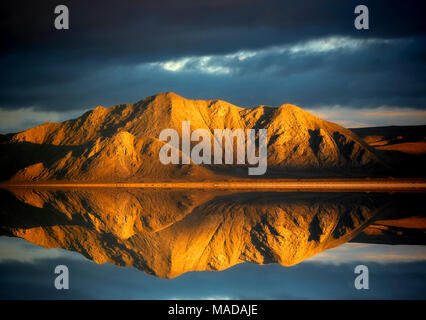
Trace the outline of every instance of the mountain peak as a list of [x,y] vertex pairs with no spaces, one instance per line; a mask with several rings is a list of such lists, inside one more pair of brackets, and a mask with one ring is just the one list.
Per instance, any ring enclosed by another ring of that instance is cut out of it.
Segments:
[[306,111],[299,107],[292,104],[282,104],[282,105],[278,107],[278,110],[288,111],[295,112],[306,112]]
[[173,92],[169,91],[167,92],[161,92],[151,96],[147,97],[140,101],[159,101],[157,102],[171,101],[178,100],[176,101],[186,100],[185,98]]
[[[11,176],[16,175],[24,169],[38,163],[44,163],[43,175],[35,175],[35,171],[27,170],[26,180],[33,172],[32,179],[43,179],[86,180],[101,181],[108,176],[120,181],[137,180],[148,178],[162,179],[167,178],[178,178],[189,171],[194,172],[194,177],[200,179],[216,173],[217,167],[192,165],[192,170],[187,166],[180,167],[164,166],[158,161],[158,151],[164,142],[159,140],[160,132],[165,129],[173,129],[180,133],[183,121],[190,121],[191,130],[204,129],[212,133],[217,129],[241,129],[245,132],[249,129],[268,129],[268,168],[279,170],[317,170],[323,172],[349,171],[347,169],[363,170],[381,163],[374,152],[365,145],[355,134],[336,124],[323,120],[296,106],[289,104],[284,104],[277,108],[262,106],[246,109],[238,107],[221,100],[193,100],[184,98],[173,92],[163,92],[144,99],[134,104],[123,104],[108,108],[98,107],[78,118],[60,123],[42,125],[14,135],[8,142],[2,144],[2,148],[20,151],[12,156],[3,158],[2,165],[12,171]],[[231,165],[226,167],[232,176],[237,170]],[[21,144],[18,148],[11,144]],[[41,150],[49,150],[49,155]],[[32,159],[23,161],[18,159]]]
[[299,118],[303,117],[304,118],[309,118],[310,120],[321,121],[321,119],[301,108],[292,104],[284,104],[277,108],[277,113],[282,115],[283,116],[287,117],[291,115]]

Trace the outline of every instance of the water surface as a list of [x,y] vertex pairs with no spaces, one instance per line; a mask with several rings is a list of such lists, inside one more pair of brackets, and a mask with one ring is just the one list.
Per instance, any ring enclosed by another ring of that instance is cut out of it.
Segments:
[[[190,298],[269,299],[304,298],[327,299],[352,298],[411,298],[424,299],[426,295],[426,254],[422,194],[257,192],[184,190],[180,191],[159,191],[135,189],[45,189],[18,188],[1,191],[2,205],[0,217],[0,285],[2,298],[116,298],[157,299]],[[70,270],[70,291],[59,291],[53,287],[54,267],[60,264],[66,264]],[[354,266],[361,264],[369,266],[371,282],[369,290],[355,290],[354,285]]]

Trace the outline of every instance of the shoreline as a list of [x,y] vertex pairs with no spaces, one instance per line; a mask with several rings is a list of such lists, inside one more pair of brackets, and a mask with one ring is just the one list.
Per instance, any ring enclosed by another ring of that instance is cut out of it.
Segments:
[[99,188],[131,188],[154,189],[210,189],[226,190],[230,189],[237,190],[273,190],[306,191],[341,191],[409,191],[426,192],[426,179],[318,179],[312,180],[301,179],[297,180],[287,180],[273,181],[269,180],[257,181],[212,181],[190,182],[137,182],[97,183],[53,182],[25,183],[0,183],[0,188]]

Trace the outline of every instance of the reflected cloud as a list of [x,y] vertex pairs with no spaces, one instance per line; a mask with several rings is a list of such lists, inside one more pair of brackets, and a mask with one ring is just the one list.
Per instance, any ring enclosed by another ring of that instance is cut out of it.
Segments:
[[[401,263],[395,260],[387,264],[368,261],[368,266],[374,276],[374,284],[367,292],[353,289],[354,266],[366,263],[361,254],[359,261],[349,261],[336,264],[331,262],[306,260],[292,268],[284,268],[277,264],[261,266],[254,264],[239,264],[221,272],[190,272],[172,280],[157,278],[133,268],[122,268],[109,264],[97,265],[74,252],[62,250],[64,256],[56,258],[40,258],[31,263],[8,260],[0,261],[0,298],[5,299],[165,299],[327,299],[425,299],[425,261]],[[53,269],[60,264],[66,264],[72,271],[72,280],[70,290],[60,292],[54,288],[52,281]],[[18,238],[0,237],[0,243],[20,246],[47,251],[52,251]],[[344,245],[328,250],[329,253],[333,252],[337,258],[351,248],[355,250],[370,247],[366,244],[352,244],[343,250]],[[396,252],[408,246],[394,246],[378,245],[377,248],[386,247]],[[79,255],[83,260],[74,259],[74,255]]]
[[80,260],[85,259],[79,254],[66,252],[65,250],[56,248],[48,249],[39,246],[33,245],[22,239],[11,238],[5,237],[1,237],[0,246],[0,263],[14,261],[25,263],[29,263],[33,264],[38,262],[36,261],[42,259],[47,259],[68,258]]
[[352,263],[362,261],[366,263],[379,263],[381,264],[406,263],[426,261],[426,250],[425,246],[415,245],[395,245],[369,244],[347,243],[333,249],[320,253],[305,261],[308,263],[320,263],[337,265],[341,265],[347,263]]

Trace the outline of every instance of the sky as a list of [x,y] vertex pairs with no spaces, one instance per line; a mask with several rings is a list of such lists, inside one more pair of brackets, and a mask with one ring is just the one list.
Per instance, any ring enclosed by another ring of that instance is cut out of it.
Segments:
[[[191,99],[222,99],[242,107],[262,105],[279,106],[286,103],[295,104],[325,119],[350,127],[389,125],[426,125],[426,37],[425,2],[409,0],[344,1],[230,0],[86,1],[28,1],[16,0],[8,3],[4,0],[0,5],[0,133],[15,132],[48,121],[60,121],[76,117],[99,105],[106,107],[121,103],[133,103],[160,92],[171,91]],[[68,5],[70,30],[56,30],[54,9],[57,4]],[[369,9],[369,30],[358,30],[354,27],[355,7],[364,3]]]
[[[189,272],[173,279],[162,279],[145,273],[134,268],[120,267],[106,263],[98,265],[79,254],[61,249],[46,249],[18,238],[10,238],[2,236],[0,240],[0,299],[200,299],[206,300],[215,299],[227,300],[234,299],[426,299],[426,252],[424,246],[385,245],[350,243],[320,253],[311,258],[291,267],[284,267],[278,264],[260,265],[245,263],[239,264],[220,272]],[[56,290],[54,286],[55,270],[56,265],[66,265],[69,270],[69,290]],[[364,265],[368,267],[369,290],[357,290],[354,285],[355,279],[358,275],[354,272],[356,265]]]

